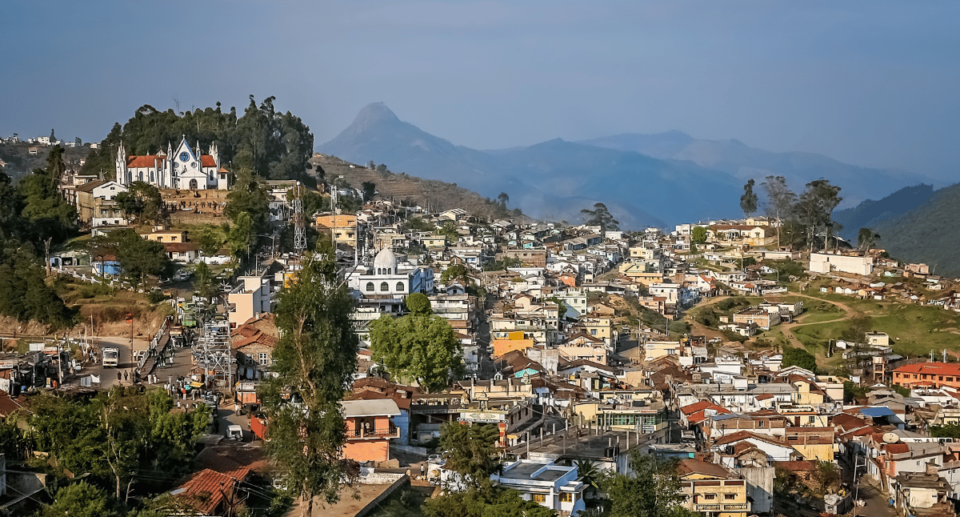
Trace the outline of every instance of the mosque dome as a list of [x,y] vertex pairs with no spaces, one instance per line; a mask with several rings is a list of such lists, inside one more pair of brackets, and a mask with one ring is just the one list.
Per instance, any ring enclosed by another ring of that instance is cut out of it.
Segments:
[[374,260],[374,274],[384,274],[391,275],[397,273],[397,259],[394,253],[389,248],[383,248],[376,256]]

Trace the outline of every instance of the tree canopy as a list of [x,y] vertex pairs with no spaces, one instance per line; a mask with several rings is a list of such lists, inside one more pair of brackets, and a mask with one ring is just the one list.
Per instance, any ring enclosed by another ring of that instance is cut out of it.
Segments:
[[396,319],[386,314],[371,323],[370,330],[371,346],[374,361],[382,365],[394,376],[415,380],[426,391],[439,391],[446,387],[450,378],[462,375],[464,371],[462,348],[449,322],[445,319],[428,312],[419,311]]
[[630,452],[629,463],[632,475],[616,474],[609,477],[602,482],[603,490],[610,499],[609,517],[684,517],[698,515],[685,509],[682,505],[685,498],[681,490],[676,461],[664,459],[657,456],[641,454],[638,448]]
[[[284,479],[288,480],[288,490],[292,496],[301,498],[309,515],[312,510],[314,496],[319,496],[328,502],[337,501],[341,480],[356,472],[348,461],[341,459],[341,453],[347,430],[340,411],[340,403],[356,369],[359,341],[354,333],[350,317],[355,302],[344,284],[338,282],[335,255],[329,241],[321,241],[316,254],[307,255],[296,281],[291,287],[281,292],[275,312],[277,325],[282,335],[273,353],[275,375],[264,382],[260,391],[264,412],[270,419],[269,436],[266,449]],[[295,398],[300,404],[291,404]]]
[[744,193],[741,197],[740,202],[741,209],[743,210],[745,217],[750,217],[750,215],[756,212],[758,204],[758,197],[753,189],[755,183],[755,179],[749,179],[744,186]]
[[782,351],[783,358],[781,368],[786,368],[790,366],[797,366],[808,370],[815,373],[817,372],[816,358],[812,354],[801,348],[787,347]]
[[269,179],[302,179],[312,157],[314,136],[300,118],[289,112],[278,112],[274,105],[275,97],[267,97],[259,105],[251,94],[247,107],[242,114],[238,114],[236,108],[230,108],[229,112],[222,111],[219,103],[214,107],[183,112],[172,109],[161,111],[149,105],[141,106],[124,125],[115,124],[98,149],[91,153],[82,169],[83,174],[98,174],[101,169],[111,176],[115,171],[114,162],[121,140],[129,155],[148,155],[167,150],[168,145],[176,146],[184,137],[191,146],[199,144],[198,152],[205,152],[211,144],[216,143],[222,162],[235,172],[244,167]]
[[603,202],[594,203],[593,210],[587,209],[582,209],[581,212],[586,218],[585,224],[592,226],[600,226],[602,234],[609,230],[619,230],[619,223],[610,213]]
[[97,260],[97,256],[115,256],[121,269],[121,276],[137,286],[144,283],[148,276],[167,278],[172,273],[173,265],[166,253],[166,249],[162,243],[143,239],[133,229],[121,229],[94,238],[89,241],[88,248],[93,259]]
[[157,223],[163,221],[163,204],[160,192],[156,187],[145,182],[139,181],[132,183],[127,192],[118,193],[115,199],[117,203],[127,216],[141,222]]

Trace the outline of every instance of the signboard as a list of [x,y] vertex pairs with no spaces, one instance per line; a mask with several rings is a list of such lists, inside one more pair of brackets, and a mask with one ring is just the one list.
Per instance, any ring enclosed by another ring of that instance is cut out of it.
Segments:
[[29,346],[29,351],[33,352],[34,351],[43,351],[45,346],[45,343],[30,343]]
[[481,412],[461,412],[460,416],[463,421],[474,423],[499,423],[503,421],[505,415],[501,414]]

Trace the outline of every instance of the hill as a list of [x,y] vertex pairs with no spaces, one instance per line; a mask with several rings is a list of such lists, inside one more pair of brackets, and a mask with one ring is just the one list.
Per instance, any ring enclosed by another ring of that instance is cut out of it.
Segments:
[[637,228],[649,225],[662,226],[681,221],[734,216],[739,213],[740,180],[722,171],[708,169],[693,163],[659,159],[637,153],[569,142],[557,139],[531,146],[495,151],[481,151],[453,144],[402,121],[383,104],[377,103],[363,108],[352,124],[332,140],[318,147],[319,152],[361,163],[371,160],[420,177],[454,183],[494,199],[502,192],[509,194],[511,205],[519,206],[529,215],[557,220],[581,221],[580,210],[603,201],[624,228]]
[[906,187],[878,201],[870,200],[864,201],[855,207],[834,212],[833,219],[843,226],[840,235],[850,241],[855,242],[860,228],[875,228],[883,222],[911,211],[929,200],[934,194],[933,185],[921,185]]
[[365,166],[351,163],[334,156],[315,154],[310,163],[324,172],[329,182],[341,175],[352,187],[360,189],[363,182],[374,182],[379,197],[399,203],[414,204],[430,208],[435,211],[456,208],[462,208],[471,214],[475,214],[489,219],[504,217],[517,218],[519,211],[505,209],[495,202],[476,193],[453,184],[440,181],[413,177],[403,173],[398,174],[387,171],[382,172]]
[[910,211],[897,217],[888,219],[873,229],[881,236],[880,245],[899,260],[910,262],[923,262],[936,267],[937,274],[960,277],[960,248],[957,244],[960,240],[960,227],[956,223],[960,218],[960,183],[935,191],[929,199]]
[[821,178],[828,179],[834,184],[842,187],[843,207],[853,207],[865,200],[882,198],[895,189],[925,183],[938,183],[927,176],[903,171],[862,167],[844,163],[823,155],[804,152],[772,152],[751,147],[736,139],[724,140],[710,140],[696,139],[678,130],[664,133],[647,135],[630,133],[588,140],[580,143],[624,151],[631,151],[649,155],[656,158],[691,161],[703,167],[720,170],[743,180],[751,178],[759,181],[769,175],[785,176],[793,189],[800,191],[806,183]]
[[[45,168],[47,164],[47,157],[53,146],[46,146],[24,143],[11,144],[0,142],[0,160],[6,164],[0,166],[6,174],[15,179],[23,176],[37,168]],[[88,156],[90,148],[86,146],[64,148],[63,160],[68,169],[79,170],[81,166],[80,161]],[[31,155],[28,150],[35,146],[39,152],[35,155]]]

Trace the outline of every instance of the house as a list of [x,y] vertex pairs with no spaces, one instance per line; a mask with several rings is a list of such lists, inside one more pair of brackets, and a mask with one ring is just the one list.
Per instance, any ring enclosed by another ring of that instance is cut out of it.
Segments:
[[738,312],[733,315],[733,323],[746,325],[753,324],[762,329],[767,330],[780,323],[780,315],[779,310],[773,311],[769,309],[765,309],[760,307],[751,307]]
[[74,192],[78,216],[82,224],[94,226],[116,225],[127,224],[127,219],[115,199],[117,194],[128,191],[127,187],[113,181],[92,180],[75,187]]
[[580,359],[584,359],[605,365],[607,364],[607,350],[604,342],[600,339],[594,337],[585,333],[577,333],[569,338],[566,342],[557,347],[560,357],[570,361],[574,361]]
[[170,260],[180,263],[191,263],[196,261],[199,256],[199,251],[195,244],[191,242],[171,242],[163,244],[166,253]]
[[342,412],[346,422],[346,438],[341,457],[363,463],[367,462],[375,464],[389,461],[390,457],[389,446],[390,440],[400,439],[400,431],[390,419],[402,415],[394,399],[375,399],[373,400],[345,400],[341,402]]
[[259,317],[263,314],[271,312],[271,291],[269,278],[264,275],[249,275],[238,277],[239,284],[227,294],[228,318],[231,328],[235,328],[246,321]]
[[645,361],[654,361],[663,357],[670,356],[675,356],[679,357],[683,348],[683,344],[678,341],[648,341],[643,344],[644,358]]
[[237,373],[239,378],[256,379],[261,378],[264,372],[269,371],[273,363],[272,355],[280,336],[279,331],[275,324],[273,314],[264,314],[256,318],[249,320],[231,331],[231,346],[237,360]]
[[524,500],[533,501],[549,509],[557,511],[564,515],[575,517],[586,508],[582,496],[586,486],[580,478],[576,466],[565,466],[557,465],[550,461],[520,460],[505,466],[501,474],[492,474],[491,480],[503,487],[519,491]]
[[747,490],[746,481],[722,466],[695,459],[684,459],[679,462],[678,468],[681,490],[685,498],[682,504],[689,511],[726,517],[745,517],[750,511],[751,505],[747,498]]
[[915,385],[923,385],[935,387],[943,387],[960,388],[960,364],[952,363],[929,362],[902,366],[893,371],[893,383],[910,389]]
[[336,244],[345,244],[353,247],[357,247],[357,231],[358,225],[356,215],[348,214],[326,214],[317,216],[315,221],[318,232],[322,234],[329,235],[334,234]]
[[955,515],[952,502],[947,497],[953,493],[952,488],[948,481],[937,474],[935,469],[931,472],[905,473],[898,475],[895,479],[892,487],[895,491],[896,497],[895,505],[904,515],[943,516],[950,516]]
[[235,511],[231,503],[245,498],[241,492],[245,491],[242,486],[250,475],[250,469],[246,467],[241,467],[236,470],[223,473],[208,469],[204,469],[189,476],[187,480],[169,493],[179,504],[192,510],[191,515],[208,516],[220,516]]
[[163,243],[183,243],[187,242],[187,231],[169,230],[157,226],[154,230],[148,233],[140,234],[141,238],[146,240]]
[[866,276],[872,275],[873,271],[873,261],[872,257],[866,256],[854,256],[829,253],[811,253],[810,258],[809,271],[822,274],[839,273],[847,273]]

